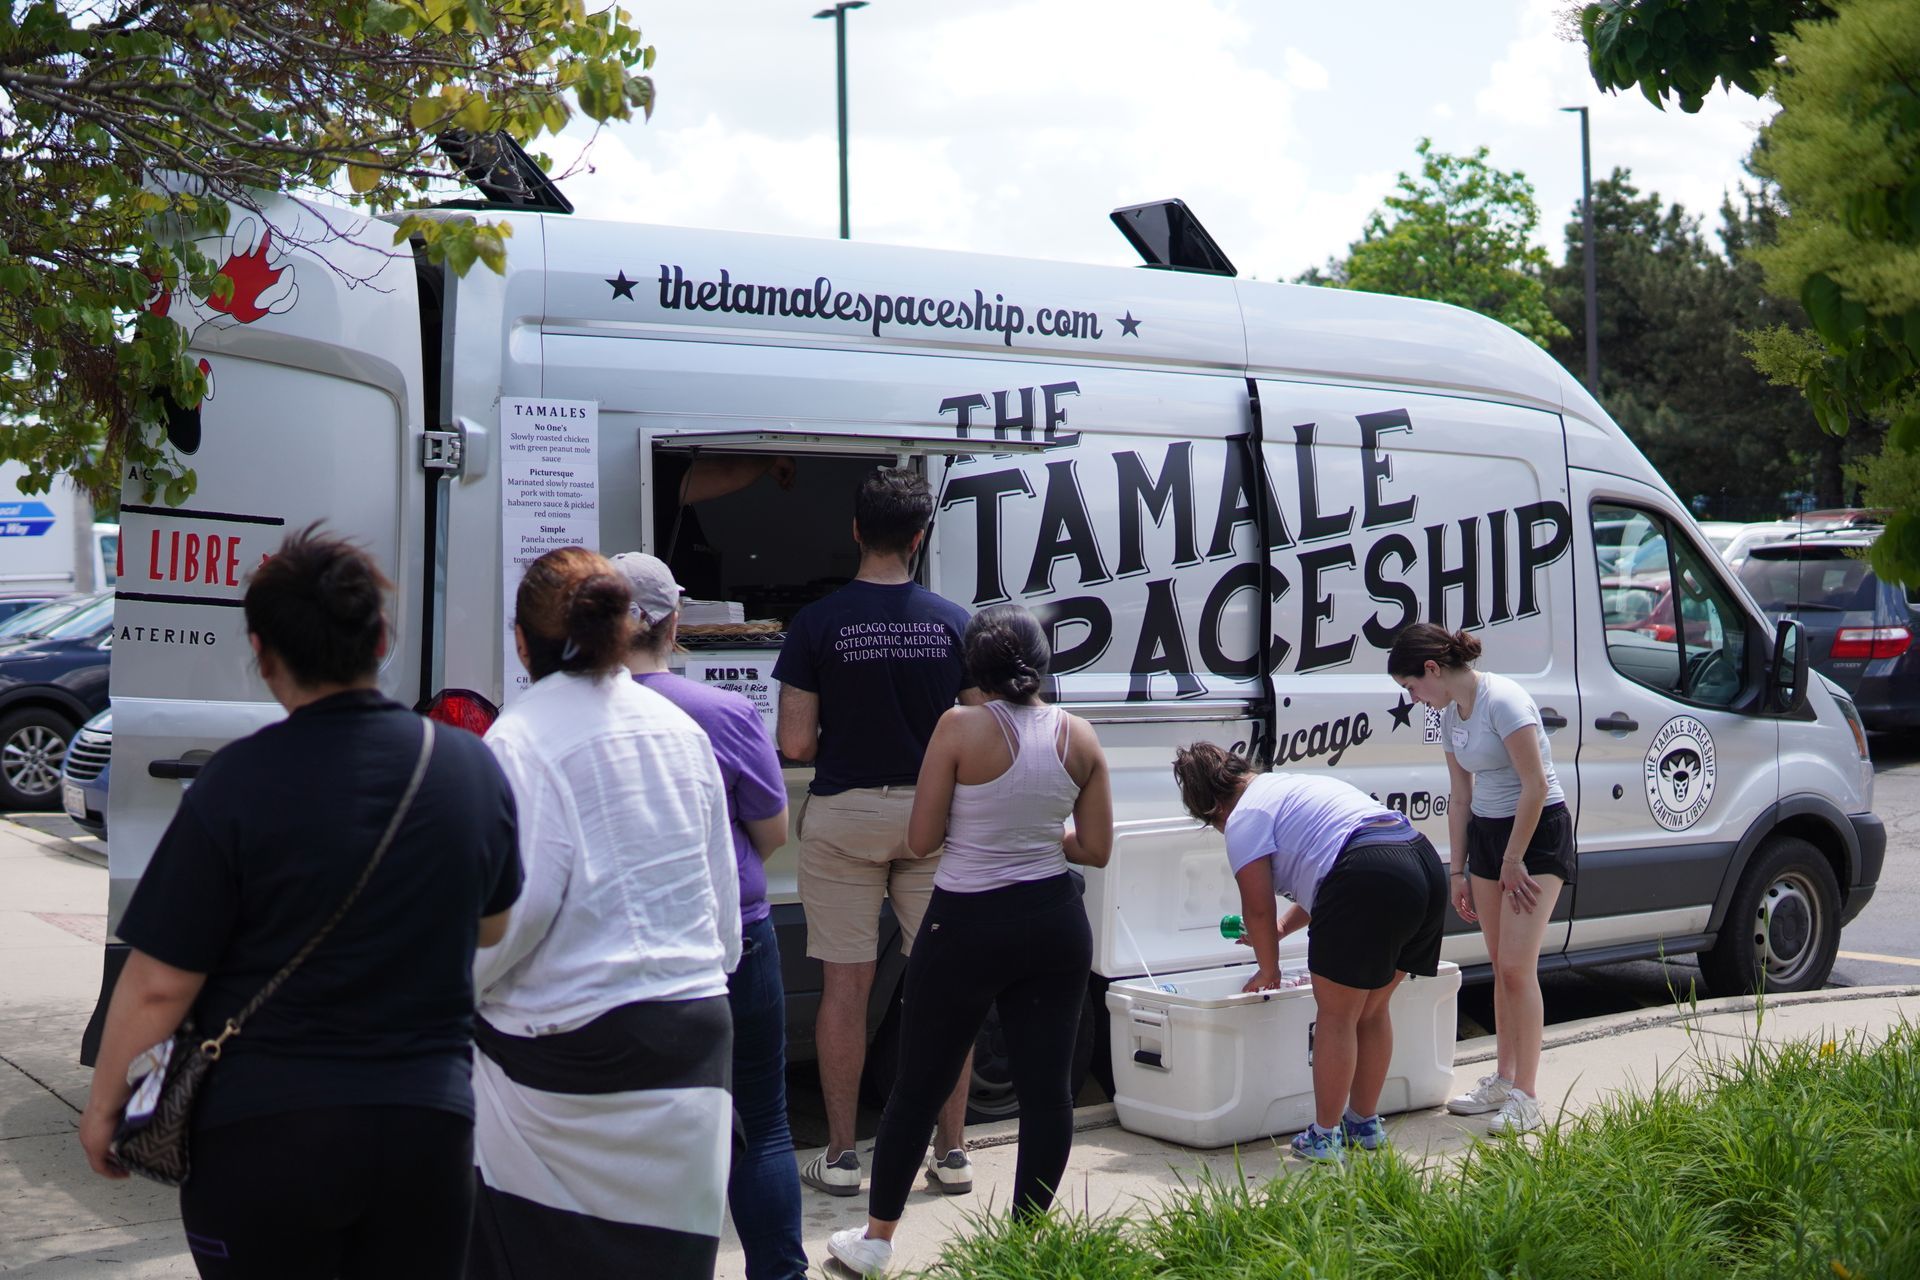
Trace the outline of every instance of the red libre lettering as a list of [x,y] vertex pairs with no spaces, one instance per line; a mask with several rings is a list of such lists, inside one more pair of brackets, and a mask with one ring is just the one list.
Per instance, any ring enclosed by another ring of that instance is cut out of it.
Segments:
[[204,583],[220,585],[221,554],[222,537],[209,534],[206,539],[206,552],[204,564]]
[[150,580],[159,581],[162,576],[159,568],[161,535],[159,529],[155,528],[152,532],[150,553],[148,566]]

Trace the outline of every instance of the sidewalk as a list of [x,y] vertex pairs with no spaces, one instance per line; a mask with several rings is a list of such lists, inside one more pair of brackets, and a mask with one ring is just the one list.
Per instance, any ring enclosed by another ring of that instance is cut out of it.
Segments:
[[[181,1239],[174,1192],[142,1181],[108,1182],[89,1173],[72,1134],[90,1077],[74,1058],[97,990],[107,881],[98,855],[48,836],[0,821],[0,1273],[51,1278],[105,1275],[154,1280],[195,1276]],[[1641,1088],[1687,1070],[1704,1055],[1735,1051],[1756,1034],[1752,999],[1706,1001],[1696,1010],[1649,1011],[1550,1028],[1541,1074],[1546,1102],[1576,1112],[1624,1088]],[[1062,1204],[1100,1214],[1153,1201],[1204,1170],[1233,1177],[1235,1151],[1195,1151],[1129,1133],[1116,1126],[1111,1106],[1083,1108]],[[1005,1206],[1014,1174],[1014,1123],[969,1130],[977,1178],[974,1194],[950,1199],[922,1190],[913,1195],[899,1239],[898,1266],[929,1265],[943,1240],[964,1227],[966,1217]],[[1920,986],[1833,991],[1768,999],[1758,1032],[1769,1040],[1875,1035],[1903,1015],[1920,1018]],[[1445,1155],[1469,1148],[1478,1128],[1442,1113],[1422,1112],[1389,1121],[1394,1139],[1404,1150]],[[832,1230],[864,1222],[864,1197],[833,1199],[808,1190],[803,1201],[807,1249],[817,1268]],[[1491,1069],[1492,1041],[1484,1038],[1458,1045],[1455,1082],[1464,1089]],[[1274,1145],[1239,1150],[1239,1169],[1247,1179],[1262,1180],[1289,1166]],[[745,1276],[737,1242],[723,1240],[718,1275],[731,1280]]]

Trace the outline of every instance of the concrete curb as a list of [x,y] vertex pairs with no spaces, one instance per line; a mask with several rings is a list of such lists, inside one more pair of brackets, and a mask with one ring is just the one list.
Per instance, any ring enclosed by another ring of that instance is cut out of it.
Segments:
[[[1541,1047],[1546,1050],[1595,1041],[1729,1013],[1750,1013],[1758,1008],[1773,1009],[1871,999],[1920,998],[1920,985],[1892,985],[1887,986],[1832,989],[1767,997],[1745,996],[1714,998],[1657,1012],[1645,1010],[1559,1024],[1549,1029]],[[1457,1042],[1454,1062],[1457,1069],[1494,1060],[1497,1055],[1495,1036],[1485,1036]]]

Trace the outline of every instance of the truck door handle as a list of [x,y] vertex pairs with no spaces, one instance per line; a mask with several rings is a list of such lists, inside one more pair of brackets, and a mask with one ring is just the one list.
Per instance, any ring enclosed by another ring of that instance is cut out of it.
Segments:
[[1595,729],[1611,732],[1630,732],[1638,729],[1638,722],[1621,712],[1616,712],[1611,715],[1594,720]]
[[1541,709],[1541,720],[1544,727],[1550,729],[1557,729],[1567,727],[1568,721],[1566,717],[1548,709]]
[[184,759],[158,760],[149,761],[147,772],[151,778],[166,780],[190,780],[196,778],[206,761],[199,759],[188,760]]

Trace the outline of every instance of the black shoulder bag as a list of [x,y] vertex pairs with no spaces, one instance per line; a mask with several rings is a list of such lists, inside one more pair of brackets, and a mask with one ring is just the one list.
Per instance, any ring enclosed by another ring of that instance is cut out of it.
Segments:
[[181,1186],[190,1175],[189,1140],[194,1102],[212,1066],[220,1059],[226,1041],[240,1034],[244,1025],[325,939],[350,910],[389,849],[423,782],[433,750],[433,722],[424,720],[420,753],[409,783],[381,839],[355,885],[332,916],[224,1027],[214,1038],[199,1037],[190,1022],[182,1026],[166,1045],[158,1047],[160,1082],[152,1106],[135,1114],[131,1104],[123,1114],[110,1147],[112,1158],[127,1171],[170,1186]]

